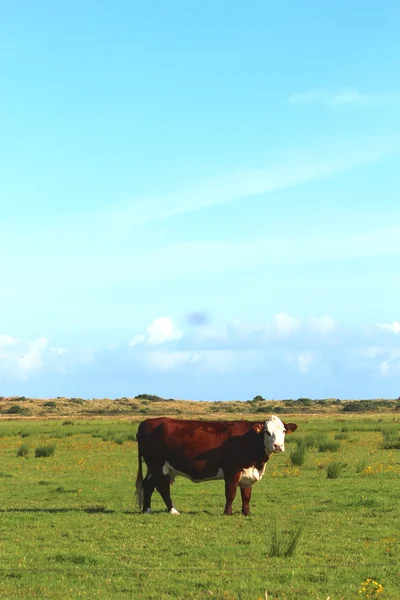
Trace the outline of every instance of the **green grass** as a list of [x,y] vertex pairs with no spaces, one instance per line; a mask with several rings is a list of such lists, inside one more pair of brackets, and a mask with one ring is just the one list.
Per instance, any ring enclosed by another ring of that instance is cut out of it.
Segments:
[[[171,491],[181,516],[170,516],[159,497],[155,492],[152,515],[138,515],[133,493],[137,462],[135,436],[138,424],[127,421],[76,421],[64,427],[62,421],[0,422],[1,481],[0,534],[2,556],[0,598],[11,599],[76,598],[162,600],[182,599],[255,600],[264,597],[267,590],[269,600],[326,600],[329,594],[331,600],[363,598],[358,592],[369,577],[383,585],[382,600],[398,600],[400,551],[399,530],[400,463],[397,450],[382,448],[382,430],[398,427],[391,416],[376,415],[373,419],[350,415],[340,423],[336,416],[290,418],[300,426],[290,439],[292,444],[309,437],[331,441],[344,425],[348,426],[349,438],[343,439],[335,457],[345,467],[339,478],[327,481],[326,469],[331,459],[328,453],[320,453],[316,444],[308,446],[306,462],[302,466],[291,465],[289,445],[286,453],[271,457],[263,480],[253,487],[252,516],[246,519],[240,515],[240,496],[235,500],[233,517],[223,517],[224,495],[223,482],[194,483],[178,477]],[[48,460],[35,460],[32,453],[25,461],[17,456],[22,431],[29,432],[30,448],[57,443],[57,452]],[[306,524],[290,557],[288,539]],[[274,554],[270,548],[275,534],[279,552]],[[357,431],[358,442],[351,440],[353,431]],[[71,435],[60,437],[64,430]]]

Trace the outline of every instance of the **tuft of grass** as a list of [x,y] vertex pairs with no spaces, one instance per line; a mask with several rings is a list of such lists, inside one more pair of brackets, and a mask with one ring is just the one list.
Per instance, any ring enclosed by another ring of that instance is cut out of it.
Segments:
[[349,435],[347,432],[338,432],[340,433],[336,433],[334,437],[335,440],[341,440],[348,439]]
[[22,438],[29,437],[31,435],[31,431],[27,430],[22,430],[19,432],[19,436]]
[[124,443],[125,439],[124,437],[120,436],[116,436],[111,438],[114,443],[118,445],[122,445]]
[[297,445],[296,449],[291,452],[290,454],[290,458],[292,465],[297,466],[301,466],[305,463],[306,448],[305,444],[301,442],[300,441]]
[[270,545],[268,555],[270,557],[283,557],[285,558],[293,556],[295,552],[304,529],[304,525],[300,525],[290,531],[284,532],[279,532],[277,528],[276,520],[272,521]]
[[21,444],[17,451],[17,456],[20,457],[28,457],[29,453],[29,445],[25,443],[24,443],[22,444]]
[[54,455],[55,450],[56,448],[55,444],[51,445],[43,445],[36,447],[35,452],[35,458],[42,457],[48,457]]
[[400,449],[400,430],[397,428],[391,428],[382,431],[383,435],[383,449]]
[[327,478],[330,479],[336,479],[340,477],[342,470],[342,464],[336,461],[333,461],[327,465],[326,471],[327,473]]
[[309,435],[308,435],[304,438],[304,442],[307,448],[309,448],[318,447],[319,445],[327,442],[327,434],[323,432],[314,432]]
[[359,473],[363,472],[365,468],[366,468],[368,463],[367,458],[366,460],[365,458],[358,461],[355,468],[356,468],[356,472]]
[[323,441],[318,444],[318,452],[335,452],[339,451],[340,447],[340,442],[338,441]]

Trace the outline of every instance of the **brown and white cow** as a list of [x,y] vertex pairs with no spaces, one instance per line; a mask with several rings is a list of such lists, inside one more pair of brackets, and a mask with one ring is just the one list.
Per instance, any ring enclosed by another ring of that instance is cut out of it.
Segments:
[[[297,425],[293,423],[284,423],[276,416],[271,416],[265,422],[186,420],[162,417],[144,420],[140,425],[137,433],[138,449],[138,472],[136,482],[136,489],[140,510],[144,513],[150,513],[152,492],[157,488],[170,514],[179,514],[173,504],[170,494],[170,485],[174,480],[176,475],[181,475],[196,483],[211,480],[223,479],[225,483],[225,493],[226,501],[224,515],[232,515],[232,504],[239,486],[242,499],[242,513],[246,516],[250,514],[249,505],[253,484],[262,479],[269,456],[274,453],[284,452],[285,434],[297,430]],[[143,480],[142,458],[147,466],[147,474]]]

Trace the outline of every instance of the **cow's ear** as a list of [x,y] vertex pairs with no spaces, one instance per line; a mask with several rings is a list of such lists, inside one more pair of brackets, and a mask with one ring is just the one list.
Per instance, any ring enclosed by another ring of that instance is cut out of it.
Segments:
[[257,433],[261,433],[264,429],[264,424],[260,423],[254,423],[253,426],[253,430]]
[[298,426],[296,424],[292,423],[284,423],[284,426],[286,433],[290,434],[296,430]]

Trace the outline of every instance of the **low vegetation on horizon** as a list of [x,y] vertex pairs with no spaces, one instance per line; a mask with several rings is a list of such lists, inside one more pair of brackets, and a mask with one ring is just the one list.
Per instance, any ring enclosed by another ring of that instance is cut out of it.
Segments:
[[279,400],[268,400],[259,395],[248,401],[199,401],[168,399],[152,394],[143,393],[131,398],[123,397],[114,399],[104,398],[87,399],[78,397],[60,397],[48,399],[30,398],[23,396],[6,397],[0,396],[0,418],[34,418],[51,417],[58,418],[70,416],[77,417],[105,417],[110,416],[143,418],[143,415],[152,416],[162,415],[195,418],[249,418],[256,419],[272,413],[279,414],[312,414],[353,413],[400,412],[400,398],[396,399],[343,400],[334,398],[318,399],[303,398]]

